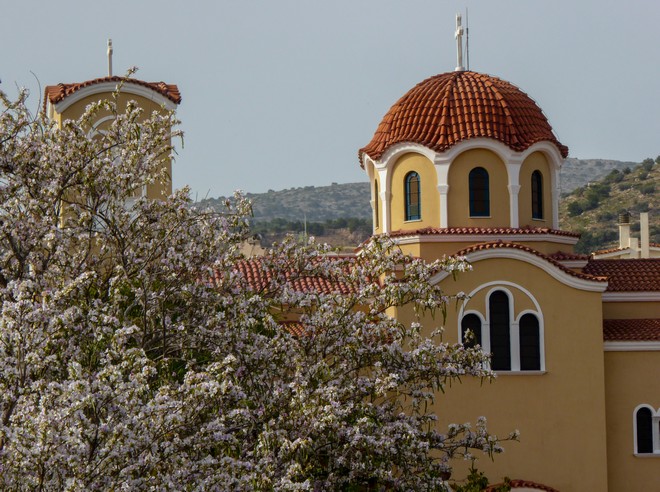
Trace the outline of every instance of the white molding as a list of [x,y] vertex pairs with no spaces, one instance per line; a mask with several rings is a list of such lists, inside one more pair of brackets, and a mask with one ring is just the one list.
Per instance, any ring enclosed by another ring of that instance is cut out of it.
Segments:
[[[485,295],[486,303],[484,307],[487,314],[483,315],[475,309],[465,309],[470,300],[462,304],[458,314],[458,339],[462,341],[462,331],[461,326],[463,317],[469,314],[477,314],[482,321],[482,329],[481,338],[483,352],[491,353],[490,338],[490,297],[494,291],[502,291],[506,293],[509,303],[510,362],[511,366],[510,371],[501,371],[496,373],[507,374],[511,371],[515,373],[534,374],[546,371],[545,358],[545,342],[544,319],[539,303],[531,292],[518,284],[507,281],[490,281],[474,288],[467,296],[469,300],[480,291],[488,289]],[[520,344],[519,321],[524,314],[533,314],[537,318],[539,325],[539,341],[540,371],[520,371]],[[516,289],[522,292],[534,304],[534,309],[525,309],[515,316],[515,297],[510,289]]]
[[660,351],[660,341],[606,341],[604,344],[604,352],[628,352],[651,351]]
[[516,155],[520,155],[521,154],[509,148],[508,146],[497,140],[485,137],[478,137],[464,140],[454,145],[442,153],[444,159],[448,160],[453,162],[460,154],[472,149],[484,149],[489,150],[496,154],[503,162],[505,164],[515,158]]
[[[634,443],[633,454],[636,456],[660,456],[660,431],[659,427],[660,419],[660,409],[657,410],[652,406],[648,404],[641,404],[636,406],[633,412],[633,445]],[[651,410],[652,426],[652,439],[653,453],[638,453],[637,438],[637,426],[636,428],[637,421],[636,416],[638,411],[644,408]]]
[[547,370],[525,370],[523,371],[494,371],[497,377],[504,376],[539,376],[547,374]]
[[509,234],[505,233],[497,234],[433,234],[423,235],[410,233],[410,236],[404,236],[391,238],[396,242],[402,244],[422,243],[465,242],[472,244],[483,242],[493,242],[498,239],[509,238],[514,242],[548,242],[572,245],[576,244],[579,238],[567,236],[548,234]]
[[640,292],[603,292],[603,302],[660,302],[660,291],[644,291]]
[[433,150],[423,145],[411,142],[400,142],[388,148],[381,156],[376,163],[376,168],[386,167],[390,167],[393,163],[397,161],[399,157],[407,153],[415,153],[420,154],[429,159],[432,164],[434,162],[436,154]]
[[589,260],[554,260],[556,261],[564,266],[564,267],[569,268],[576,268],[580,269],[584,268],[587,264]]
[[[54,105],[54,110],[61,114],[72,105],[86,97],[103,93],[113,93],[121,82],[113,82],[105,82],[97,83],[81,88]],[[153,101],[169,110],[175,110],[176,104],[169,99],[153,89],[134,83],[128,78],[123,84],[121,88],[121,93],[136,95],[147,99]]]
[[[503,258],[516,260],[525,262],[541,269],[560,282],[575,289],[592,292],[604,292],[607,287],[607,282],[600,282],[581,278],[573,276],[559,268],[545,259],[536,255],[523,250],[512,248],[494,248],[472,252],[465,255],[468,262],[472,263],[487,259]],[[438,283],[448,276],[449,272],[439,272],[428,281],[433,285]]]

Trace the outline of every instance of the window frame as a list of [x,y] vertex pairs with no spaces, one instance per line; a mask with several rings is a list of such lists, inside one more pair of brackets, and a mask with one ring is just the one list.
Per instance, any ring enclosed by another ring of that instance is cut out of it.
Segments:
[[[510,349],[509,353],[510,369],[491,369],[499,375],[540,375],[546,373],[545,349],[544,336],[545,331],[543,314],[537,300],[528,290],[517,284],[506,281],[493,281],[479,286],[467,295],[468,299],[473,298],[480,291],[487,290],[484,295],[483,306],[479,309],[470,308],[466,302],[459,311],[457,326],[457,332],[459,341],[463,342],[462,319],[469,314],[476,314],[481,320],[481,336],[482,350],[487,353],[492,353],[491,337],[490,300],[491,295],[497,291],[502,291],[507,295],[509,304],[509,337]],[[539,369],[521,369],[520,330],[520,320],[527,314],[534,315],[538,323],[538,347]],[[511,289],[517,290],[532,302],[533,308],[523,310],[517,314],[515,310],[515,298]]]
[[[633,455],[641,457],[660,457],[660,410],[657,410],[648,404],[640,404],[633,410]],[[647,410],[650,412],[651,422],[651,438],[652,452],[639,452],[639,435],[637,418],[638,414],[641,410]]]
[[468,177],[469,203],[469,214],[470,218],[490,218],[490,181],[488,172],[484,167],[478,166],[470,170]]
[[[421,178],[418,172],[414,171],[410,171],[405,175],[404,182],[404,190],[405,208],[404,213],[405,221],[420,221],[422,216],[421,211]],[[411,184],[412,184],[416,178],[417,191],[411,190]]]
[[[468,311],[463,314],[460,320],[460,331],[461,337],[460,341],[463,343],[466,348],[473,348],[478,344],[483,350],[484,336],[483,337],[484,331],[485,321],[483,317],[480,312],[474,311]],[[469,316],[474,316],[479,322],[478,333],[475,332],[475,338],[474,343],[467,344],[465,341],[465,335],[466,327],[463,326],[464,320]]]
[[543,193],[543,175],[540,170],[533,170],[531,177],[531,196],[532,218],[534,220],[544,220]]

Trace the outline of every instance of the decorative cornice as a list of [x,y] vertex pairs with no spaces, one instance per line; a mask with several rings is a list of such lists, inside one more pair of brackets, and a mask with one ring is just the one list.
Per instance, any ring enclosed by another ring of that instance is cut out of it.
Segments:
[[621,352],[656,351],[660,351],[660,341],[606,341],[604,344],[604,351],[617,352]]
[[[594,277],[593,279],[585,278],[588,276],[574,272],[570,272],[559,265],[555,264],[551,260],[539,253],[537,254],[512,246],[510,247],[500,247],[489,249],[483,249],[467,253],[465,256],[468,262],[473,263],[483,260],[490,259],[510,259],[525,262],[541,269],[560,282],[568,286],[579,290],[593,292],[604,292],[607,287],[607,282],[602,279]],[[447,272],[440,272],[430,279],[430,284],[436,284],[451,274]]]
[[[119,84],[117,81],[108,81],[82,87],[51,106],[60,114],[72,105],[88,96],[104,93],[110,93],[114,92]],[[176,103],[153,89],[140,84],[132,83],[129,78],[121,87],[121,92],[136,95],[148,99],[169,110],[174,110],[176,107]]]
[[603,295],[603,302],[660,302],[660,292],[645,291],[647,292],[605,292]]

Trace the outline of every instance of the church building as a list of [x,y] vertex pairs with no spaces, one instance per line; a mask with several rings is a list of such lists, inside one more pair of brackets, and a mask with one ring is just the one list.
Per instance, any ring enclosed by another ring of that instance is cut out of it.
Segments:
[[[380,122],[371,141],[359,151],[359,160],[370,181],[374,234],[387,234],[407,253],[430,261],[446,255],[464,255],[474,269],[455,280],[447,273],[439,273],[433,280],[449,293],[465,292],[470,300],[447,314],[444,341],[477,344],[492,355],[491,366],[498,378],[491,384],[465,380],[438,400],[436,411],[444,424],[487,416],[491,432],[502,436],[518,428],[521,442],[508,443],[503,455],[479,459],[478,466],[491,480],[514,479],[514,490],[608,491],[637,491],[660,490],[660,287],[660,258],[651,258],[646,221],[646,245],[629,240],[613,253],[593,257],[573,252],[580,235],[559,229],[559,171],[569,151],[556,137],[543,112],[531,97],[507,81],[463,68],[459,24],[459,52],[457,69],[422,81],[396,101]],[[403,308],[394,314],[401,321],[412,322],[415,314]],[[468,467],[455,464],[455,476],[466,476]],[[421,324],[433,328],[435,320],[427,319]]]
[[[464,380],[436,402],[441,427],[450,422],[474,421],[485,414],[492,433],[504,436],[518,428],[521,442],[507,443],[505,453],[492,460],[480,456],[477,466],[492,480],[513,479],[514,490],[637,492],[660,489],[660,258],[650,258],[653,248],[626,238],[619,249],[593,257],[573,252],[580,235],[559,229],[559,172],[569,149],[559,142],[541,108],[522,90],[501,78],[464,69],[460,52],[456,70],[427,78],[408,91],[387,111],[370,142],[359,151],[359,161],[370,182],[374,234],[389,235],[406,253],[431,261],[446,255],[464,255],[474,268],[455,279],[443,272],[431,279],[449,293],[465,292],[470,299],[446,315],[444,341],[477,344],[492,355],[491,366],[498,376],[494,383]],[[77,83],[48,86],[45,90],[46,112],[55,122],[78,118],[90,102],[109,97],[121,82],[120,105],[133,98],[149,112],[174,107],[182,100],[176,85],[115,77],[110,71],[107,77]],[[171,182],[144,191],[152,199],[171,193]],[[415,320],[413,310],[400,309],[392,314],[406,324]],[[469,462],[455,463],[454,477],[465,477]],[[429,318],[421,322],[431,330],[438,322]],[[102,114],[97,124],[99,132],[107,122]]]

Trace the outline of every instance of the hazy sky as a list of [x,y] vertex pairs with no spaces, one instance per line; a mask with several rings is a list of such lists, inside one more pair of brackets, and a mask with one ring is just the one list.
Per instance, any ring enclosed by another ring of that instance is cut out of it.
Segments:
[[0,12],[0,89],[14,95],[16,85],[30,87],[35,108],[40,96],[34,72],[42,86],[65,82],[78,82],[107,75],[106,39],[113,38],[115,75],[133,65],[140,67],[137,78],[178,84],[183,97],[179,112],[186,138],[174,168],[174,186],[190,185],[198,197],[230,194],[235,189],[258,192],[310,185],[367,181],[357,161],[357,150],[368,143],[383,115],[395,101],[418,82],[435,74],[453,70],[456,64],[455,13],[469,8],[470,69],[507,79],[529,94],[544,110],[561,142],[569,146],[572,157],[639,161],[660,154],[660,0],[444,0],[188,0],[114,0],[110,3],[86,0],[23,0],[3,3]]

